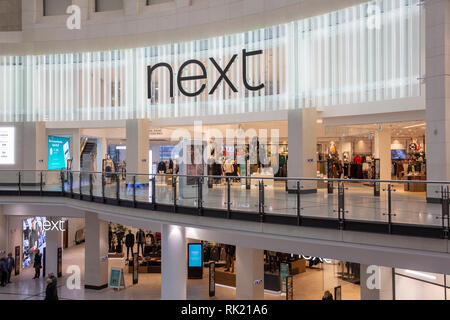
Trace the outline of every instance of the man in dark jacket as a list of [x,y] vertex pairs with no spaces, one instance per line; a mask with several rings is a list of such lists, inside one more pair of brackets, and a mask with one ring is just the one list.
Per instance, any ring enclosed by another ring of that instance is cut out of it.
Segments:
[[50,273],[46,281],[47,283],[46,291],[46,295],[44,300],[51,301],[58,300],[57,289],[57,278],[55,277],[53,273]]
[[12,258],[12,253],[10,253],[9,252],[8,257],[6,260],[8,272],[7,281],[9,283],[11,283],[11,274],[15,266],[15,262],[13,256]]
[[40,276],[41,262],[42,255],[40,254],[39,250],[36,250],[35,253],[34,262],[33,266],[35,270],[35,275],[33,279],[39,278]]
[[5,258],[3,256],[0,260],[0,271],[1,273],[0,284],[3,288],[6,285],[7,281],[7,276],[8,272],[7,267],[7,262]]
[[135,236],[133,235],[131,230],[129,230],[129,231],[125,238],[125,244],[127,248],[127,260],[129,260],[129,254],[130,248],[133,256],[133,249],[135,241]]

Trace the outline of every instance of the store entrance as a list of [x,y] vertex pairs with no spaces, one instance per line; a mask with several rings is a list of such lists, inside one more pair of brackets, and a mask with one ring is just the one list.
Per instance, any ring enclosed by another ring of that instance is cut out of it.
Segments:
[[[426,180],[426,159],[425,154],[426,150],[425,139],[426,125],[422,122],[399,122],[395,123],[374,124],[351,126],[322,127],[322,134],[317,143],[318,176],[323,178],[360,179],[380,179],[379,167],[388,174],[382,175],[381,179],[404,180]],[[403,191],[410,192],[425,192],[425,184],[419,183],[402,184]]]

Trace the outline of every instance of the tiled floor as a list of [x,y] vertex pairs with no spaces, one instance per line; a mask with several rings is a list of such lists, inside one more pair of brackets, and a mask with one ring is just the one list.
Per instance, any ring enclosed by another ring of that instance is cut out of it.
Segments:
[[[84,280],[84,244],[65,250],[63,254],[63,277],[58,279],[58,294],[60,299],[81,300],[149,300],[160,299],[161,278],[160,274],[139,274],[139,281],[138,285],[132,285],[132,275],[125,272],[125,280],[126,288],[118,291],[114,289],[108,288],[99,291],[95,290],[88,290],[83,288]],[[342,286],[343,299],[360,299],[360,290],[359,286],[337,279],[333,279],[330,284],[329,275],[325,277],[325,271],[319,270],[307,269],[307,272],[294,276],[294,298],[301,300],[320,300],[325,290],[330,290],[332,285],[338,284]],[[33,280],[33,270],[29,268],[22,271],[19,277],[13,277],[12,283],[4,287],[0,287],[0,300],[42,300],[45,296],[45,282],[43,278]],[[235,300],[235,289],[216,285],[216,297],[210,298],[208,292],[208,277],[204,276],[203,280],[188,280],[187,291],[187,299],[192,300],[214,299],[219,300]],[[81,270],[81,289],[69,289],[67,285],[69,274],[65,272],[70,265],[78,265]],[[285,299],[284,295],[265,292],[265,299],[272,300]],[[124,260],[110,260],[109,267],[116,266],[124,267]],[[324,266],[325,269],[331,266]]]

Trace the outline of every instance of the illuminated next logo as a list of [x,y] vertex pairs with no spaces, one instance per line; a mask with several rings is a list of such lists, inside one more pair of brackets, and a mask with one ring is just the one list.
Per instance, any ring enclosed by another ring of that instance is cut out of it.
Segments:
[[[180,67],[177,76],[177,82],[178,88],[183,95],[190,97],[194,97],[199,95],[206,89],[206,85],[204,82],[196,92],[189,92],[183,87],[183,83],[189,81],[194,81],[206,79],[208,77],[205,65],[199,60],[192,59],[183,63]],[[233,92],[239,92],[232,81],[228,78],[227,73],[228,72],[238,56],[238,54],[234,54],[224,69],[220,66],[214,58],[208,58],[220,74],[220,75],[216,82],[209,92],[211,96],[222,81],[226,82]],[[245,88],[252,91],[257,91],[263,89],[265,84],[261,84],[254,86],[248,83],[247,72],[247,58],[256,55],[264,54],[262,50],[252,51],[247,52],[244,48],[242,51],[242,75]],[[170,97],[173,98],[174,94],[174,89],[173,85],[174,79],[173,69],[171,65],[167,63],[158,63],[152,66],[147,66],[148,88],[148,99],[152,99],[152,90],[151,86],[152,74],[154,70],[160,67],[163,67],[167,69],[169,73],[170,89]],[[190,65],[197,65],[201,70],[200,74],[191,76],[183,76],[184,69]]]

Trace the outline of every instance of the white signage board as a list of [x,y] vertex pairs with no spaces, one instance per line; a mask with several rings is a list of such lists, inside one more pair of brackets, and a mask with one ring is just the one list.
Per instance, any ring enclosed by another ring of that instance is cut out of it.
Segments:
[[0,165],[16,164],[15,163],[15,127],[0,127]]

